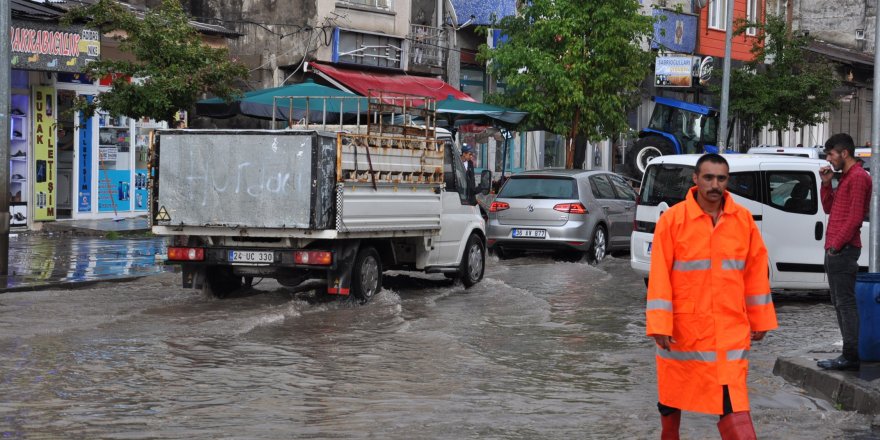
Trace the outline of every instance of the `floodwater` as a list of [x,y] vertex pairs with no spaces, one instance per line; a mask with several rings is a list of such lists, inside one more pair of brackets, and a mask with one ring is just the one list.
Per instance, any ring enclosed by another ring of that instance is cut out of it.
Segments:
[[[599,266],[558,261],[543,255],[503,261],[490,257],[485,280],[469,290],[440,276],[388,273],[385,289],[368,305],[316,299],[307,287],[293,291],[266,280],[248,292],[221,300],[179,288],[178,274],[164,273],[130,282],[106,284],[81,289],[7,293],[0,296],[0,438],[242,439],[316,438],[325,439],[486,439],[659,438],[652,344],[644,335],[644,283],[630,270],[628,259],[608,259]],[[829,403],[811,398],[771,373],[776,356],[835,336],[834,312],[821,295],[791,296],[777,296],[781,329],[753,348],[750,381],[753,415],[760,438],[876,439],[869,417],[835,410]],[[718,438],[715,416],[685,413],[681,437],[688,439]]]
[[[49,283],[82,282],[156,274],[166,270],[164,266],[156,264],[156,255],[165,254],[165,239],[160,237],[147,237],[111,239],[91,237],[75,237],[35,234],[10,236],[9,269],[5,287],[12,288],[39,285]],[[0,277],[0,285],[4,281]]]

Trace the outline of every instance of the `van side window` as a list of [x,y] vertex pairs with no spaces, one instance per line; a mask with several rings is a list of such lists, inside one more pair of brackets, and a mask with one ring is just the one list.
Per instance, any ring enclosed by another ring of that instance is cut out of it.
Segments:
[[809,172],[767,172],[767,186],[766,190],[768,194],[767,203],[771,206],[784,211],[794,213],[812,215],[818,213],[818,201],[817,186],[814,174]]
[[614,199],[615,195],[610,182],[608,180],[604,175],[594,175],[589,177],[590,184],[593,195],[596,199]]
[[738,173],[731,173],[729,177],[727,188],[729,192],[748,199],[757,201],[758,199],[757,173],[753,172],[742,172]]
[[693,178],[694,166],[667,164],[662,164],[648,167],[640,195],[640,205],[656,206],[663,202],[670,206],[685,200],[688,191],[693,185]]

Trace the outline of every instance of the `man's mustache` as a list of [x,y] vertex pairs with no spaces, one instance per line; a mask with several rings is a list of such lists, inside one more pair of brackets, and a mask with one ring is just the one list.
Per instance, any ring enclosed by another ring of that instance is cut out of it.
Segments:
[[714,194],[723,195],[723,192],[721,191],[715,190],[711,190],[707,193],[710,194]]

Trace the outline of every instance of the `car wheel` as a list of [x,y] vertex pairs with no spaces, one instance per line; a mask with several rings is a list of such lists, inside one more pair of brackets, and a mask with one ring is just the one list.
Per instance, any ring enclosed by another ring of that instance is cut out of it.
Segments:
[[382,284],[382,265],[380,257],[377,251],[372,247],[368,246],[363,248],[358,252],[352,272],[351,287],[351,292],[354,298],[362,304],[369,302],[373,297],[377,293],[381,290]]
[[629,176],[640,180],[650,160],[656,157],[674,154],[674,147],[665,139],[658,136],[648,136],[637,141],[627,150],[626,159],[626,171]]
[[482,240],[476,234],[472,234],[467,242],[464,253],[462,258],[460,271],[461,275],[461,279],[465,287],[470,287],[477,283],[483,278],[485,267],[485,248]]
[[597,264],[603,260],[607,253],[607,234],[603,226],[599,225],[594,230],[590,246],[588,252],[588,259],[591,264]]
[[242,287],[242,277],[234,275],[229,267],[217,266],[207,268],[203,285],[203,293],[208,296],[212,296],[218,298],[223,298],[234,292]]

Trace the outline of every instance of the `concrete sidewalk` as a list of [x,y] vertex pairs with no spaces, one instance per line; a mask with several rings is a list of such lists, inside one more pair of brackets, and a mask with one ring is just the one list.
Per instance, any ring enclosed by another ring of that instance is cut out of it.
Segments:
[[[787,381],[802,388],[812,395],[826,400],[843,410],[849,410],[867,414],[880,415],[880,362],[862,362],[860,371],[828,371],[817,367],[816,362],[823,359],[834,358],[840,355],[840,350],[829,346],[790,354],[776,359],[773,372]],[[874,423],[880,422],[880,416]]]

